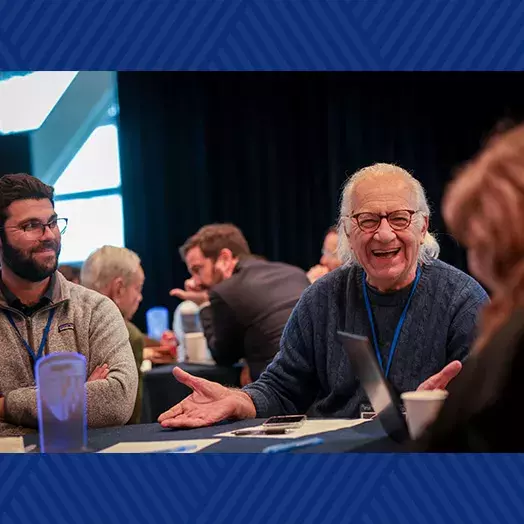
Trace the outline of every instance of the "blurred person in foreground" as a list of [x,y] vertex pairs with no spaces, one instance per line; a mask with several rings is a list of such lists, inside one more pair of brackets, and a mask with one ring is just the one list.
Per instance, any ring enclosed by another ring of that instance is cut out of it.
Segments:
[[374,348],[379,363],[392,386],[399,393],[415,389],[443,389],[459,372],[474,337],[477,313],[487,300],[487,294],[473,278],[437,259],[440,247],[428,231],[429,210],[424,191],[419,182],[402,168],[388,164],[375,164],[357,172],[346,183],[342,197],[339,221],[339,255],[345,264],[308,287],[297,304],[283,332],[279,353],[257,381],[240,390],[232,390],[177,370],[175,377],[193,389],[194,393],[158,418],[163,427],[177,427],[208,425],[227,418],[248,418],[308,412],[309,416],[358,418],[362,412],[371,410],[364,392],[350,367],[349,359],[337,337],[337,329],[368,337]]
[[523,399],[522,382],[524,369],[524,124],[491,139],[484,148],[460,173],[447,189],[443,202],[443,215],[452,234],[467,248],[470,271],[490,290],[492,299],[481,315],[478,338],[460,376],[451,385],[448,397],[436,421],[413,447],[418,451],[451,452],[523,452],[524,448],[519,419]]
[[311,268],[307,273],[308,278],[311,283],[315,282],[319,278],[341,266],[342,262],[337,255],[338,241],[338,234],[336,226],[332,226],[327,232],[323,241],[322,254],[319,263]]
[[191,276],[185,283],[185,289],[174,289],[170,293],[178,298],[195,302],[200,307],[200,318],[211,354],[218,365],[231,365],[244,358],[247,364],[242,379],[243,384],[256,380],[277,353],[282,332],[292,310],[309,282],[303,270],[287,264],[272,262],[252,256],[248,243],[240,229],[232,224],[212,224],[203,227],[179,249]]
[[[108,297],[116,304],[124,319],[129,335],[129,339],[135,358],[136,365],[139,372],[144,360],[148,360],[155,364],[168,364],[173,362],[176,355],[176,341],[174,335],[171,331],[166,331],[163,335],[159,345],[148,347],[150,341],[131,321],[137,310],[142,300],[142,291],[145,279],[140,259],[136,253],[126,248],[106,245],[93,252],[84,263],[81,270],[81,283],[86,287],[94,290]],[[138,423],[140,419],[140,412],[142,385],[140,380],[135,408],[130,422]]]
[[37,400],[34,370],[37,359],[49,354],[67,352],[81,353],[85,358],[87,366],[87,423],[90,428],[126,424],[132,415],[137,390],[137,374],[126,328],[121,315],[113,302],[97,293],[68,281],[57,269],[61,245],[61,236],[67,225],[67,219],[58,217],[54,208],[54,189],[28,174],[4,175],[0,180],[0,435],[19,435],[38,428]]

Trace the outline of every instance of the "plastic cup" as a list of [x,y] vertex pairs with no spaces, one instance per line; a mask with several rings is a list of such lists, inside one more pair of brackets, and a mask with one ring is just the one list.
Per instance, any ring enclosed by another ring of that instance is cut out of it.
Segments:
[[418,438],[424,431],[436,418],[449,393],[444,390],[423,390],[406,392],[401,394],[401,398],[404,404],[406,411],[407,424],[411,438],[414,439]]

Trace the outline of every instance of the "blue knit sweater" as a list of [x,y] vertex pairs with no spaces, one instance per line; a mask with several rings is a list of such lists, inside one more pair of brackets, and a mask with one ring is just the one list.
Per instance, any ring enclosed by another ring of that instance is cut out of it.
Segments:
[[[362,293],[362,269],[357,266],[340,268],[319,279],[305,291],[293,311],[282,335],[279,353],[257,381],[244,388],[255,404],[258,418],[282,414],[307,413],[319,417],[359,417],[361,407],[369,402],[352,370],[348,358],[336,335],[338,328],[371,338],[371,331]],[[476,320],[479,310],[488,299],[486,292],[475,280],[459,270],[441,261],[436,260],[422,267],[421,277],[412,300],[400,335],[388,378],[394,389],[399,392],[416,389],[420,383],[443,368],[450,361],[464,358],[475,335]],[[394,326],[385,326],[383,319],[375,319],[381,341],[385,332],[392,332],[398,320],[395,314]],[[406,297],[406,290],[401,290],[388,296]],[[380,302],[373,304],[374,315],[380,314]],[[396,306],[399,301],[394,299],[391,305]]]

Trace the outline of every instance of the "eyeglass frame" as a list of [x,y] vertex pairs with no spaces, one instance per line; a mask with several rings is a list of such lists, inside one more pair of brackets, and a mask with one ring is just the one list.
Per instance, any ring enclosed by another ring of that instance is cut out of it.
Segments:
[[[407,229],[411,225],[414,214],[421,212],[421,210],[398,209],[386,214],[381,214],[369,212],[364,212],[358,213],[351,215],[347,215],[343,218],[349,218],[355,220],[359,229],[365,233],[375,233],[380,227],[383,219],[386,219],[389,225],[393,231],[402,231]],[[406,226],[401,228],[395,227],[389,222],[389,217],[393,214],[399,212],[405,212],[409,213],[409,220]],[[367,230],[362,228],[359,222],[358,217],[364,214],[375,215],[380,219],[376,227],[372,229]]]
[[[25,228],[31,224],[35,224],[37,222],[39,227],[41,231],[41,235],[39,236],[44,236],[46,226],[53,234],[53,230],[50,225],[55,221],[58,227],[58,221],[61,220],[65,221],[65,225],[63,229],[59,230],[60,236],[66,231],[68,224],[68,218],[60,217],[55,217],[46,223],[42,223],[38,221],[30,222],[30,221],[26,224],[22,226],[19,225],[15,226],[7,226],[0,227],[1,230],[5,230],[12,229],[21,231],[25,234],[31,233],[31,231],[27,232]],[[36,225],[34,229],[37,229]]]

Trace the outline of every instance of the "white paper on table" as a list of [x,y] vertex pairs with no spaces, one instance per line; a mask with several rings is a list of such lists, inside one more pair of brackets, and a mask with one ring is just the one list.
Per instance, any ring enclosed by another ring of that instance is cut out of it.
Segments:
[[[270,435],[259,434],[236,436],[233,431],[214,435],[217,437],[256,438],[273,439],[293,439],[343,429],[350,428],[369,421],[368,419],[362,419],[357,419],[309,419],[299,428],[291,430],[284,434]],[[261,425],[248,428],[241,428],[247,430],[260,430],[268,428]]]
[[164,450],[167,452],[183,446],[196,446],[196,448],[176,453],[195,453],[220,441],[217,437],[212,439],[179,440],[173,441],[135,442],[122,442],[99,451],[98,453],[143,453],[160,452]]
[[22,437],[2,437],[0,440],[0,453],[25,453],[24,443]]

